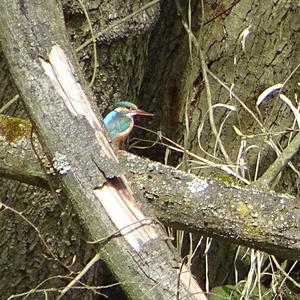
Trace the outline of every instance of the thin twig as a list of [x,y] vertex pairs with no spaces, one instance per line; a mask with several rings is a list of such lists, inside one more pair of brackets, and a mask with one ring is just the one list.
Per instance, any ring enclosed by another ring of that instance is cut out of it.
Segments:
[[92,42],[93,42],[93,39],[98,39],[100,36],[109,31],[115,27],[118,26],[132,18],[136,15],[142,12],[160,2],[160,0],[154,0],[152,1],[151,1],[137,10],[123,18],[117,21],[111,25],[102,30],[94,35],[94,38],[93,38],[91,38],[87,40],[77,48],[76,47],[76,52],[78,52],[85,48],[87,46]]
[[69,267],[59,260],[51,250],[47,243],[43,237],[39,229],[28,219],[20,212],[11,207],[7,205],[2,202],[0,202],[0,208],[2,207],[7,210],[12,212],[17,215],[33,228],[36,232],[37,233],[40,240],[47,250],[50,255],[54,260],[55,261],[59,263],[66,269],[71,273],[73,272]]
[[256,182],[252,183],[252,186],[263,188],[268,188],[274,180],[282,170],[290,161],[292,157],[296,154],[299,149],[300,145],[300,134],[299,132],[287,147],[286,147],[272,164]]
[[275,264],[278,269],[282,272],[282,275],[283,273],[285,277],[289,280],[298,288],[300,288],[300,284],[294,280],[290,275],[289,277],[289,274],[284,271],[278,262],[275,256],[272,255],[270,256],[272,260]]
[[16,95],[10,100],[0,108],[0,114],[5,113],[3,112],[7,109],[14,103],[19,99],[19,95],[18,94]]
[[214,79],[224,88],[232,95],[239,103],[253,118],[261,128],[262,132],[266,132],[264,127],[260,120],[259,119],[253,112],[252,110],[248,108],[246,104],[233,92],[232,88],[230,88],[221,80],[214,74],[211,70],[207,69],[207,73]]
[[60,296],[56,299],[58,300],[66,294],[76,283],[80,281],[80,280],[90,269],[100,258],[100,255],[97,253],[86,265],[83,269],[68,285],[62,290]]
[[98,64],[97,55],[96,38],[93,29],[91,21],[89,17],[89,15],[82,0],[78,0],[79,3],[82,8],[83,11],[87,20],[89,28],[91,33],[93,46],[93,57],[94,65],[93,72],[91,80],[89,84],[89,86],[90,88],[93,84],[96,77]]
[[[178,0],[175,0],[176,5],[178,11],[181,16],[181,21],[184,28],[189,38],[189,43],[194,42],[193,43],[197,50],[199,54],[203,77],[205,83],[208,108],[209,112],[209,119],[211,128],[214,135],[217,143],[225,159],[227,164],[233,164],[220,138],[218,138],[218,131],[216,127],[214,119],[213,110],[211,109],[212,105],[212,99],[209,81],[207,74],[207,67],[202,49],[199,45],[202,37],[201,33],[203,28],[199,30],[200,34],[198,40],[192,31],[191,28],[183,18],[183,13]],[[204,17],[204,6],[202,0],[202,22]]]
[[216,139],[222,153],[223,154],[227,164],[232,164],[232,162],[220,138],[218,138],[218,131],[216,127],[214,117],[213,110],[209,109],[212,107],[212,97],[211,93],[209,80],[207,74],[208,70],[202,50],[199,47],[199,52],[202,69],[203,78],[205,83],[206,91],[207,101],[209,112],[209,117],[210,125],[212,129],[212,131]]
[[[197,159],[193,162],[202,163],[208,166],[220,169],[233,176],[242,182],[246,184],[250,184],[250,183],[247,179],[243,178],[237,174],[236,173],[233,169],[235,166],[234,164],[229,166],[228,166],[224,164],[218,164],[204,158],[195,154],[194,153],[184,149],[185,148],[181,146],[172,140],[162,135],[160,135],[161,139],[162,139],[168,142],[170,144],[167,144],[163,142],[157,142],[157,144],[160,144],[165,146],[180,153],[184,153],[184,150],[191,157],[195,159]],[[157,133],[149,129],[138,126],[135,127],[137,127],[152,133],[156,135]]]

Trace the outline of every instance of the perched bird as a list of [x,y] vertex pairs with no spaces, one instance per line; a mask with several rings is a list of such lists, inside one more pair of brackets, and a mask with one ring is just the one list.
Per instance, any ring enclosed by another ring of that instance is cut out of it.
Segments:
[[116,102],[111,108],[114,109],[106,115],[104,119],[104,123],[106,126],[114,145],[116,149],[121,149],[122,143],[128,136],[132,130],[134,126],[134,116],[138,115],[147,116],[152,116],[153,114],[146,112],[142,110],[138,109],[136,105],[130,102],[126,101]]

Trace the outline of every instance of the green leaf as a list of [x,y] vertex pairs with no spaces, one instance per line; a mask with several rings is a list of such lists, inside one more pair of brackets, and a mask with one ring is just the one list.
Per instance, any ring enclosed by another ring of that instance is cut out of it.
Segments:
[[[243,289],[243,284],[238,284],[240,285],[227,285],[213,288],[210,292],[210,299],[213,300],[225,300],[223,299],[240,300],[241,298],[241,293]],[[270,290],[261,285],[260,287],[261,299],[268,300],[272,300],[272,296],[271,292],[267,292]],[[260,299],[259,295],[259,291],[258,287],[256,287],[251,290],[251,294],[249,298],[247,299]]]

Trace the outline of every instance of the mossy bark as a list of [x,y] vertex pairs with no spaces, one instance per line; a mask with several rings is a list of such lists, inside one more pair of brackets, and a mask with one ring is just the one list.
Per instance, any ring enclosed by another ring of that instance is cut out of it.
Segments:
[[[162,16],[159,20],[159,7],[153,7],[151,13],[139,15],[139,20],[131,18],[126,24],[126,33],[118,28],[102,36],[97,44],[99,65],[97,78],[93,87],[100,110],[104,111],[108,104],[116,100],[139,98],[140,105],[157,115],[149,125],[180,142],[186,141],[186,146],[195,153],[203,155],[198,145],[197,132],[200,120],[208,108],[206,100],[205,87],[200,68],[198,74],[190,74],[191,65],[188,55],[189,49],[187,35],[183,28],[173,1],[162,1]],[[297,64],[299,44],[299,27],[298,16],[299,4],[295,1],[264,2],[260,1],[241,0],[233,2],[227,1],[205,3],[205,19],[201,45],[208,67],[229,86],[234,83],[234,91],[254,111],[256,98],[265,88],[284,80]],[[35,275],[37,270],[47,262],[44,257],[36,254],[40,252],[40,246],[31,234],[23,234],[24,222],[9,215],[5,219],[9,231],[2,230],[3,240],[9,240],[13,235],[15,244],[3,243],[2,248],[5,254],[1,261],[3,273],[2,289],[9,295],[18,290],[29,289],[46,276],[60,274],[61,269],[49,270],[49,274],[41,274],[38,279]],[[33,218],[39,228],[46,228],[44,232],[51,232],[55,226],[59,226],[59,232],[72,232],[69,237],[56,240],[57,232],[50,237],[54,249],[59,249],[63,260],[69,263],[76,252],[79,270],[82,263],[83,252],[80,228],[77,223],[61,222],[59,205],[47,194],[36,189],[11,181],[2,180],[1,197],[13,206],[15,201],[29,203],[28,207],[38,206],[40,213],[28,209],[28,217]],[[213,93],[213,104],[220,102],[235,105],[238,109],[227,121],[220,136],[234,161],[241,144],[241,138],[236,135],[231,125],[236,125],[245,134],[262,133],[249,116],[229,95],[220,85],[210,78],[211,89]],[[141,0],[124,7],[117,1],[85,1],[95,31],[99,31],[144,4]],[[63,1],[66,24],[75,48],[90,35],[86,19],[80,7],[73,1]],[[269,100],[261,109],[267,128],[273,131],[284,130],[292,124],[293,117],[285,105],[278,101]],[[3,55],[0,53],[0,95],[1,103],[10,100],[17,92]],[[257,145],[261,151],[260,174],[264,171],[276,156],[265,142],[265,136],[256,135],[247,141],[248,145]],[[90,45],[78,54],[83,69],[88,79],[92,77],[92,46]],[[293,173],[285,172],[279,187],[282,191],[297,192],[299,184]],[[18,249],[19,244],[23,250],[23,257],[35,256],[38,262],[33,265],[31,260],[15,265],[9,249]],[[199,1],[192,1],[192,30],[197,33],[201,24],[201,10]],[[216,142],[206,121],[202,137],[202,143],[207,151],[212,151]],[[258,153],[255,149],[245,154],[250,174],[253,178]],[[289,80],[285,93],[292,99],[294,94],[299,88],[296,83],[297,74]],[[243,52],[239,37],[243,30],[251,25],[251,33],[246,40],[246,53]],[[20,100],[9,108],[7,112],[21,116],[25,115]],[[165,148],[159,147],[147,152],[154,158],[164,159]],[[187,106],[186,100],[189,93],[186,81],[186,77],[193,78],[194,93]],[[225,112],[221,110],[216,110],[214,116],[217,127],[222,122]],[[183,137],[186,110],[190,124],[188,135]],[[284,146],[287,140],[287,135],[283,134],[274,138]],[[50,215],[34,218],[49,208],[51,207]],[[202,169],[201,174],[215,174],[216,170]],[[187,12],[186,1],[181,1],[183,11]],[[23,280],[29,277],[23,269],[30,270],[30,280]],[[149,40],[149,34],[154,25],[155,29]],[[143,21],[149,25],[135,26]],[[177,161],[178,155],[172,162]],[[54,221],[49,223],[49,218]]]
[[[95,247],[101,258],[121,283],[128,296],[133,299],[163,299],[180,295],[189,299],[206,299],[198,285],[191,277],[187,278],[188,270],[179,276],[177,270],[180,266],[180,259],[173,250],[172,245],[168,244],[163,237],[164,233],[161,227],[156,224],[143,226],[126,234],[121,231],[121,237],[114,238],[114,233],[124,228],[118,228],[103,202],[120,194],[130,202],[131,215],[142,214],[136,205],[130,187],[121,172],[108,174],[108,168],[112,168],[113,157],[111,148],[105,148],[108,143],[105,139],[100,122],[96,124],[88,121],[91,116],[95,119],[95,115],[90,108],[86,114],[82,113],[85,102],[80,100],[80,109],[70,108],[57,85],[52,82],[45,66],[48,62],[54,66],[51,58],[60,46],[70,58],[78,82],[84,82],[81,73],[69,47],[60,8],[54,0],[46,2],[33,0],[26,3],[15,1],[0,4],[3,13],[0,19],[0,30],[3,49],[15,81],[19,89],[37,134],[45,152],[54,165],[63,155],[67,158],[68,172],[57,172],[59,182],[64,193],[72,204],[80,219],[81,223],[86,230],[89,238],[94,241],[104,241],[96,243]],[[139,247],[129,241],[128,236],[138,236],[138,232],[143,232],[137,242]],[[57,77],[61,87],[67,84],[64,79]],[[106,198],[102,199],[98,196],[103,189]],[[114,194],[110,194],[106,191],[115,187]],[[59,294],[60,290],[54,287],[53,294]],[[148,238],[146,228],[150,232],[155,234]],[[5,210],[12,211],[9,207],[3,205]],[[52,258],[60,260],[51,252]],[[65,69],[69,70],[69,61]],[[68,266],[63,266],[70,272]],[[15,32],[11,36],[8,32]],[[125,219],[129,216],[121,215]],[[70,96],[69,103],[73,100]],[[127,204],[122,202],[123,207]],[[111,156],[109,161],[109,152]]]

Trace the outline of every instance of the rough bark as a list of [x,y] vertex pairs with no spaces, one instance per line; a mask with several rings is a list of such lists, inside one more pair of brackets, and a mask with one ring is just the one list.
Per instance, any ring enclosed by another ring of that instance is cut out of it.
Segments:
[[[160,10],[159,1],[151,0],[153,1],[139,0],[122,3],[117,0],[107,0],[105,1],[85,1],[84,3],[89,15],[95,35],[97,36],[97,65],[96,67],[97,75],[91,87],[96,97],[98,106],[103,111],[112,103],[122,100],[127,100],[136,101],[143,78],[145,61],[147,56],[147,52],[150,33],[157,21],[160,15]],[[73,47],[76,51],[78,60],[80,61],[86,78],[90,81],[93,76],[93,72],[95,68],[93,44],[91,40],[91,34],[89,30],[86,18],[78,2],[67,0],[63,1],[66,25]]]
[[[47,61],[52,59],[53,45],[59,45],[67,52],[76,71],[77,78],[81,81],[82,77],[69,48],[65,33],[61,11],[56,1],[30,1],[26,2],[12,1],[3,1],[0,5],[2,11],[0,29],[3,48],[16,84],[24,101],[27,110],[34,125],[44,149],[53,164],[59,162],[62,157],[61,153],[66,153],[67,161],[57,168],[61,175],[59,181],[67,196],[73,205],[92,240],[99,240],[105,236],[109,236],[115,228],[98,198],[95,189],[101,190],[116,188],[116,184],[120,185],[122,189],[116,189],[116,193],[131,194],[124,177],[118,177],[118,167],[109,174],[108,162],[113,165],[113,154],[107,161],[112,149],[106,148],[107,141],[103,135],[97,138],[101,132],[97,134],[93,131],[101,129],[101,125],[94,126],[95,115],[90,111],[82,117],[76,116],[67,104],[55,85],[45,74]],[[160,238],[153,239],[149,237],[147,243],[140,243],[139,248],[135,248],[126,242],[128,236],[124,235],[125,239],[110,239],[97,247],[101,257],[120,281],[129,297],[135,299],[147,298],[152,299],[163,299],[179,294],[190,299],[206,299],[192,278],[189,286],[187,278],[188,272],[184,272],[178,277],[180,262],[168,244]],[[157,237],[163,233],[156,225],[156,229],[148,229],[149,232],[155,230]],[[96,153],[102,154],[101,159],[97,158],[93,159]],[[116,179],[110,179],[113,175]]]
[[[195,232],[206,235],[224,238],[239,244],[247,246],[284,257],[297,260],[300,256],[300,239],[298,227],[300,222],[299,205],[299,200],[289,196],[244,188],[218,181],[204,179],[149,160],[143,159],[128,153],[119,153],[121,165],[127,170],[125,174],[137,194],[142,191],[144,199],[141,204],[145,212],[152,212],[148,215],[157,218],[166,225],[189,232]],[[29,136],[31,124],[23,120],[2,116],[0,120],[0,124],[7,124],[0,132],[0,137],[4,141],[0,148],[0,152],[10,153],[0,161],[0,175],[49,189],[49,179],[54,186],[55,175],[50,179],[41,167],[31,147],[32,143]],[[15,125],[20,124],[26,130],[16,131],[12,137],[8,129],[10,124]],[[35,150],[42,158],[42,151],[34,134],[33,142],[36,146]]]
[[[289,128],[293,128],[294,116],[289,108],[276,96],[268,99],[260,108],[262,119],[262,127],[245,109],[230,92],[230,88],[255,115],[259,119],[255,106],[258,96],[267,88],[286,79],[298,65],[299,33],[298,11],[300,3],[293,1],[264,2],[253,0],[242,0],[238,1],[204,1],[204,20],[202,15],[201,1],[191,1],[192,12],[190,25],[187,1],[179,1],[183,14],[179,13],[173,1],[163,1],[161,18],[154,30],[150,40],[148,61],[140,96],[157,116],[151,127],[154,131],[159,130],[199,157],[208,159],[217,163],[229,165],[251,181],[262,175],[276,157],[274,147],[269,146],[271,139],[276,146],[284,148],[294,135]],[[222,170],[210,167],[199,159],[186,157],[172,149],[167,157],[166,147],[162,147],[158,144],[147,151],[148,156],[155,159],[159,150],[161,161],[166,160],[170,163],[179,162],[183,156],[183,168],[204,177],[209,176],[226,180],[230,179]],[[284,193],[299,194],[299,163],[296,156],[293,160],[296,172],[287,167],[281,173],[273,188]],[[200,58],[195,46],[189,49],[189,33],[183,26],[182,21],[188,24],[202,51],[207,68],[228,86],[227,90],[209,74],[208,77],[211,94],[211,104],[208,103],[207,84],[204,79]],[[210,268],[210,273],[226,274],[231,273],[234,257],[229,265],[223,262],[227,259],[226,254],[219,256],[212,251],[215,269]],[[229,110],[219,107],[213,109],[213,118],[217,129],[221,134],[217,137],[213,132],[209,116],[207,112],[211,106],[219,103],[233,105],[237,109],[225,120]],[[299,89],[297,82],[299,70],[288,81],[283,91],[292,101]],[[228,163],[224,158],[216,141],[218,137],[223,142],[232,163]],[[248,27],[249,33],[245,39],[244,52],[241,35]],[[235,256],[228,252],[236,251],[225,245],[224,250],[230,258]],[[202,150],[199,145],[198,129],[204,123],[200,139]],[[241,136],[236,133],[233,126],[240,128]],[[202,251],[198,258],[204,260]],[[226,279],[217,282],[224,284]],[[210,277],[213,285],[214,278]],[[223,247],[221,240],[219,247]]]
[[[299,3],[286,1],[276,3],[247,0],[228,1],[210,3],[204,1],[204,20],[202,20],[202,10],[200,1],[192,1],[192,10],[190,29],[195,36],[204,55],[205,62],[209,69],[230,88],[234,83],[233,91],[254,113],[259,118],[255,108],[257,97],[267,88],[286,79],[298,65],[299,29],[297,11]],[[208,108],[206,85],[203,76],[200,55],[192,42],[192,49],[189,53],[189,35],[181,22],[187,22],[188,8],[185,1],[179,1],[182,12],[180,15],[173,1],[164,1],[162,8],[161,19],[154,30],[150,41],[148,61],[141,92],[142,101],[158,115],[151,127],[158,130],[163,129],[163,134],[180,142],[186,141],[185,145],[192,153],[214,160],[203,152],[199,146],[198,129]],[[294,117],[289,108],[279,98],[270,98],[260,107],[263,120],[262,127],[253,118],[223,86],[209,75],[209,85],[213,100],[212,105],[219,103],[234,105],[237,110],[230,114],[222,128],[220,137],[232,161],[236,164],[238,152],[241,151],[242,141],[247,143],[241,154],[249,172],[248,176],[252,181],[259,153],[259,174],[260,176],[276,156],[274,151],[267,142],[270,137],[274,139],[274,144],[281,142],[284,148],[290,132],[285,130],[293,125]],[[211,129],[208,114],[202,131],[201,140],[203,148],[212,155],[215,147],[216,138]],[[297,73],[285,84],[284,91],[292,100],[297,89]],[[219,128],[228,112],[225,108],[214,108],[214,123]],[[216,169],[204,168],[197,170],[197,162],[191,160],[189,167],[199,174],[211,174],[219,176]],[[249,27],[249,33],[245,40],[245,52],[240,34]],[[225,163],[224,157],[217,146],[216,157]],[[245,136],[238,136],[233,129],[234,124]],[[270,135],[263,134],[263,127]],[[245,147],[256,146],[247,151]],[[273,135],[274,131],[281,134]]]
[[[145,11],[143,7],[148,1],[135,1],[121,3],[113,0],[101,1],[82,1],[88,11],[95,34],[105,29],[97,43],[98,68],[96,67],[97,77],[92,88],[94,93],[102,96],[97,103],[103,111],[112,101],[123,99],[135,99],[138,87],[138,83],[142,77],[144,59],[149,32],[159,16],[159,7],[152,1],[152,5]],[[62,197],[53,197],[53,193],[11,180],[1,179],[0,197],[5,203],[22,211],[26,208],[23,214],[37,226],[50,243],[51,250],[64,264],[71,265],[74,258],[73,271],[80,271],[92,256],[94,252],[89,250],[84,233],[67,201],[63,201]],[[3,254],[0,259],[1,295],[5,298],[18,292],[29,290],[48,277],[54,278],[47,283],[53,287],[59,287],[64,285],[71,279],[62,277],[59,279],[54,277],[66,273],[58,261],[51,261],[49,266],[48,252],[41,246],[39,237],[26,222],[7,210],[1,214],[1,222],[0,237],[2,241],[0,250]],[[73,45],[76,50],[85,41],[91,38],[88,22],[79,1],[62,1],[67,28]],[[0,76],[1,80],[0,91],[0,106],[8,103],[18,92],[13,80],[5,57],[1,48],[0,53]],[[103,264],[96,264],[84,279],[85,284],[92,286],[99,286],[115,282],[114,278],[101,271]],[[93,47],[91,42],[77,53],[81,66],[90,81],[94,68]],[[11,115],[28,118],[23,106],[22,97],[8,108],[4,112]],[[68,299],[94,299],[95,295],[93,290],[76,290],[68,295]],[[104,294],[121,298],[113,294],[118,287],[114,285],[103,290]],[[19,2],[26,9],[27,5],[26,1]],[[33,299],[38,299],[37,293]],[[122,17],[127,17],[126,22]]]
[[[208,53],[207,64],[227,84],[235,83],[234,91],[253,109],[257,96],[267,87],[281,80],[296,66],[299,46],[299,26],[298,17],[299,3],[295,1],[285,1],[269,2],[241,0],[239,1],[205,2],[205,29],[203,51]],[[139,30],[134,30],[138,20],[132,18],[129,27],[136,38],[122,38],[122,34],[110,36],[111,31],[107,31],[106,36],[101,39],[98,49],[100,77],[96,81],[94,92],[108,102],[121,99],[135,99],[141,80],[140,75],[133,85],[131,79],[136,77],[138,72],[145,69],[146,73],[139,98],[144,108],[156,113],[156,117],[150,125],[151,128],[161,130],[169,136],[183,142],[185,97],[187,93],[185,78],[189,76],[190,65],[187,60],[188,46],[188,39],[173,1],[162,1],[163,13],[149,43],[150,48],[137,47],[138,52],[131,51],[134,45],[148,44],[148,35]],[[241,128],[251,135],[247,139],[247,145],[259,145],[245,155],[250,169],[255,166],[258,150],[264,144],[260,165],[262,173],[275,156],[265,143],[264,137],[257,135],[251,136],[255,131],[255,124],[241,108],[236,115],[231,114],[222,136],[233,153],[237,153],[241,142],[241,137],[232,138],[233,131],[231,125],[242,121]],[[132,12],[132,7],[127,3],[126,8],[120,9],[119,1],[111,1],[89,1],[85,3],[91,13],[94,30],[97,32],[108,25],[114,24],[119,18]],[[203,80],[200,73],[194,82],[195,96],[188,105],[188,115],[191,125],[187,141],[195,153],[203,154],[197,144],[197,132],[199,121],[207,109]],[[1,199],[11,200],[11,204],[15,204],[15,199],[26,207],[30,204],[34,207],[44,204],[46,213],[50,207],[57,208],[57,203],[46,200],[43,192],[37,197],[38,190],[22,185],[13,186],[11,182],[5,192],[2,183]],[[81,9],[74,1],[64,1],[66,22],[76,48],[90,35],[86,21]],[[268,124],[279,130],[290,124],[289,111],[281,102],[270,100],[262,109],[263,115],[269,118]],[[29,250],[25,240],[19,238],[24,227],[9,216],[6,220],[11,235],[15,237],[9,249],[17,248],[17,242],[21,240],[20,245],[24,257],[30,255],[37,242],[29,234],[25,235],[28,246],[34,240]],[[6,69],[5,60],[1,59],[1,76],[0,97],[6,101],[14,96],[17,92]],[[59,219],[52,218],[54,214],[51,208],[50,221],[38,206],[39,211],[34,210],[33,218],[49,226],[40,226],[47,232],[52,232]],[[91,78],[92,47],[90,43],[78,56],[86,75]],[[284,173],[282,187],[286,187],[288,191],[297,192],[299,188],[299,180],[292,174]],[[214,91],[214,103],[229,99],[229,93],[224,90],[211,77],[210,82]],[[214,147],[215,138],[211,134],[210,126],[206,125],[203,137],[203,143],[208,151]],[[242,45],[238,39],[240,34],[250,24],[254,24],[249,38],[246,42],[246,54],[242,50]],[[198,31],[200,23],[198,1],[192,2],[193,12],[192,29]],[[57,250],[67,256],[70,247],[63,248],[63,237],[52,243]],[[26,269],[26,265],[18,259],[15,274],[9,278],[23,278],[18,276]],[[216,169],[199,169],[195,161],[190,164],[196,172],[215,173]],[[293,97],[297,76],[289,81],[288,95]],[[222,122],[224,111],[215,111],[215,120]],[[70,231],[77,223],[66,226],[59,227],[61,231]],[[2,255],[1,265],[3,270],[13,263],[5,263]],[[148,64],[143,66],[146,51],[149,53]],[[46,266],[35,256],[35,265]],[[281,137],[284,146],[288,137],[284,133]],[[14,284],[17,289],[25,284],[23,279],[21,284]],[[142,14],[139,20],[147,20],[147,15]],[[235,53],[238,60],[238,65],[233,64]],[[161,156],[165,156],[165,148],[161,147]],[[217,256],[212,250],[213,260],[217,261]],[[222,270],[217,273],[227,274],[227,270]],[[226,258],[227,264],[231,269],[232,265]],[[133,59],[136,52],[139,61]],[[9,111],[15,112],[15,104]],[[107,106],[100,103],[102,110]],[[8,234],[3,240],[11,239]],[[83,256],[77,251],[77,258]],[[51,237],[53,242],[58,234]],[[112,36],[121,37],[120,41]],[[7,277],[8,269],[3,274]],[[34,275],[30,274],[31,283]],[[221,268],[225,265],[222,259]],[[101,15],[104,8],[106,13]],[[125,75],[117,76],[120,72]],[[106,88],[107,81],[110,88]],[[175,131],[174,126],[179,129]],[[80,240],[78,236],[74,239]]]

